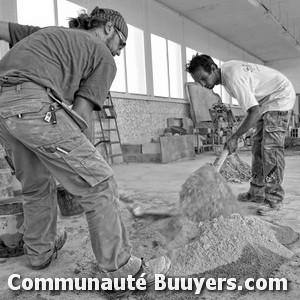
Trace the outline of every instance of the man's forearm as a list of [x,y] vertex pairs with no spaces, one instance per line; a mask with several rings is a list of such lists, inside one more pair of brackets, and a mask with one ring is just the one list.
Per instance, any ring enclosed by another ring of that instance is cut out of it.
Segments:
[[88,126],[85,130],[84,133],[91,142],[93,142],[93,128],[94,130],[93,121],[93,112],[94,104],[91,102],[86,100],[85,98],[77,97],[74,102],[72,109],[81,117],[85,120]]
[[232,138],[237,139],[247,132],[250,129],[255,126],[258,120],[260,119],[262,110],[260,106],[256,106],[249,109],[245,117],[242,121],[237,130],[233,133]]

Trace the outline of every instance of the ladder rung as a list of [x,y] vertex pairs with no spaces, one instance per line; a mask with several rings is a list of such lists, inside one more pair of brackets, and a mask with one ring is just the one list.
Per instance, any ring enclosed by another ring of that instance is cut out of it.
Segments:
[[95,147],[102,143],[110,143],[110,140],[101,140],[95,144],[94,147]]
[[116,119],[116,117],[114,116],[104,116],[103,119]]
[[113,108],[115,106],[111,105],[103,105],[103,109],[108,108]]
[[117,131],[117,129],[115,128],[111,129],[103,129],[103,131]]
[[121,142],[119,141],[110,141],[107,143],[114,144],[119,144]]

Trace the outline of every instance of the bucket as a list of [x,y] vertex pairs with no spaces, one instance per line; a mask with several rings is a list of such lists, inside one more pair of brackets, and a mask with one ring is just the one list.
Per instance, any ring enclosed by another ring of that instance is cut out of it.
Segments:
[[77,200],[76,196],[75,196],[67,191],[61,186],[57,186],[57,200],[61,215],[61,216],[66,217],[81,216],[84,212],[84,210]]
[[0,202],[0,258],[14,257],[19,256],[24,254],[23,245],[24,244],[23,239],[23,234],[19,231],[23,223],[24,219],[23,211],[23,207],[21,202],[15,202],[15,198],[13,203],[5,200]]

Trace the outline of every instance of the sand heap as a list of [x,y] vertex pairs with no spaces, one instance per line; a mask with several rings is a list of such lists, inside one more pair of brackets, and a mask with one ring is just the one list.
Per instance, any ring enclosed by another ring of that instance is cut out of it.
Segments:
[[220,174],[229,182],[237,182],[237,183],[250,181],[251,175],[251,167],[245,162],[241,160],[237,153],[233,153],[232,155],[228,156],[228,157],[225,161],[220,171]]
[[[235,278],[242,284],[246,278],[269,278],[273,276],[282,264],[293,257],[294,253],[286,247],[293,244],[299,239],[299,234],[295,232],[289,227],[279,226],[263,220],[255,216],[242,216],[238,214],[233,214],[229,217],[220,217],[197,224],[184,217],[155,220],[140,219],[134,225],[135,229],[131,234],[135,254],[139,256],[143,255],[147,259],[167,253],[173,263],[168,276],[178,278],[187,277],[198,278]],[[161,292],[149,291],[145,293],[137,293],[135,299],[142,300],[166,299],[170,300],[195,299],[203,299],[189,291],[169,291]],[[238,299],[227,297],[222,293],[222,298],[216,298],[212,293],[211,298],[206,295],[204,299]]]
[[188,243],[175,248],[178,243],[178,239],[183,239],[180,233],[169,247],[172,259],[172,266],[171,275],[176,276],[185,276],[196,275],[207,273],[211,276],[219,275],[234,277],[249,277],[249,275],[258,276],[267,276],[286,259],[291,258],[294,254],[279,241],[277,231],[280,231],[280,227],[253,216],[242,216],[238,214],[234,214],[228,218],[221,217],[208,221],[199,224],[199,230],[197,235]]

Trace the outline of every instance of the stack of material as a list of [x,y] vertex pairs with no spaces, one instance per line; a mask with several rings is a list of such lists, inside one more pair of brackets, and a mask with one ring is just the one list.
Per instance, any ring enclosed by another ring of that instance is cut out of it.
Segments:
[[251,168],[246,162],[242,161],[238,155],[239,154],[233,153],[232,155],[228,156],[221,169],[220,170],[220,174],[224,177],[227,182],[237,182],[237,183],[250,181],[251,175]]

